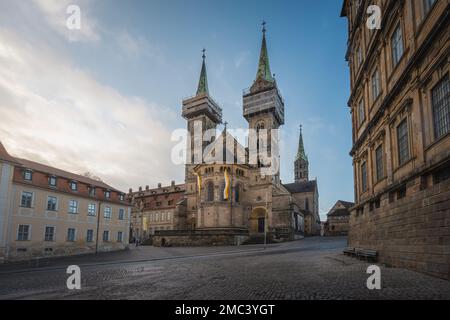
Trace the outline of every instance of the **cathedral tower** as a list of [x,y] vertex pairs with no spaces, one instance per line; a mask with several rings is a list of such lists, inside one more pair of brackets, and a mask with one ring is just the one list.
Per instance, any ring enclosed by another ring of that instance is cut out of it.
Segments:
[[[284,102],[277,87],[276,81],[271,73],[268,54],[267,50],[265,22],[263,22],[263,34],[259,60],[256,78],[252,86],[243,94],[243,115],[249,124],[249,129],[255,129],[258,133],[260,128],[268,130],[268,146],[267,146],[269,157],[271,154],[271,129],[277,129],[284,124]],[[258,143],[258,152],[260,147]],[[279,176],[279,173],[275,175]]]
[[302,134],[302,126],[300,126],[300,133],[299,138],[298,149],[296,157],[294,164],[295,176],[295,182],[309,181],[309,164],[307,156],[304,149],[304,146]]
[[[187,129],[191,138],[188,142],[191,144],[187,146],[188,156],[186,168],[186,179],[189,175],[188,168],[192,168],[196,164],[203,162],[201,157],[204,149],[210,142],[206,141],[203,141],[203,133],[207,130],[212,129],[216,129],[217,125],[222,122],[222,110],[212,98],[209,93],[207,78],[205,58],[205,49],[203,49],[202,64],[196,95],[193,97],[183,100],[182,114],[183,118],[187,120]],[[201,147],[201,155],[194,152],[196,145]],[[194,136],[195,130],[200,131],[202,135]]]

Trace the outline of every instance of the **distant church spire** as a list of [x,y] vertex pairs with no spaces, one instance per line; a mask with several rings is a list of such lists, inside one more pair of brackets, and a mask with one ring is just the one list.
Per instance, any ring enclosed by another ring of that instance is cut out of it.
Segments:
[[302,127],[300,124],[300,131],[299,138],[298,149],[296,157],[294,164],[295,178],[295,182],[309,181],[309,163],[308,158],[305,151],[304,146],[302,134]]
[[302,159],[306,161],[308,161],[308,159],[304,149],[304,146],[302,134],[302,125],[300,125],[300,131],[299,138],[298,149],[297,153],[296,160],[298,159]]
[[264,20],[262,24],[263,27],[262,32],[263,32],[263,36],[262,41],[260,54],[258,68],[256,78],[256,80],[261,79],[263,79],[267,81],[273,82],[274,80],[270,70],[269,59],[267,51],[266,36],[265,38],[266,29],[265,27],[266,23]]
[[203,54],[202,57],[203,61],[202,62],[202,66],[199,80],[197,92],[197,95],[202,94],[207,94],[209,93],[207,80],[206,67],[205,61],[206,55],[205,56],[206,49],[204,49],[202,50]]

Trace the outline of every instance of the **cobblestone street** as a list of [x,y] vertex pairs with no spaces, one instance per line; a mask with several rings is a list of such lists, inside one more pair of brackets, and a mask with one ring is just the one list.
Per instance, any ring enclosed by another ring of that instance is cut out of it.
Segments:
[[[55,259],[43,264],[38,268],[30,267],[25,264],[4,265],[0,266],[0,299],[7,299],[450,299],[450,282],[403,269],[381,267],[381,290],[367,290],[366,285],[368,263],[344,256],[342,250],[346,244],[346,238],[320,238],[316,237],[288,243],[269,245],[266,250],[260,245],[233,247],[195,248],[165,248],[141,247],[122,252],[103,254],[99,256],[87,256]],[[82,290],[67,290],[66,285],[67,275],[64,269],[71,264],[78,264],[81,268]]]

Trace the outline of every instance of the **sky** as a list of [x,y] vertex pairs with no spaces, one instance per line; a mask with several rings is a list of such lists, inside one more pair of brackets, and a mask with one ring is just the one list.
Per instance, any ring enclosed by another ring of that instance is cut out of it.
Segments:
[[[231,129],[248,128],[242,113],[242,91],[252,85],[255,78],[261,42],[261,21],[266,21],[268,50],[271,68],[285,102],[285,123],[281,131],[281,178],[284,183],[294,182],[293,163],[297,149],[299,125],[303,124],[303,137],[310,164],[310,179],[318,178],[319,206],[322,219],[337,200],[353,201],[353,179],[352,162],[349,152],[351,148],[351,119],[347,102],[349,95],[349,72],[345,57],[347,38],[346,20],[339,17],[342,0],[278,0],[268,1],[246,0],[189,0],[132,0],[128,1],[110,0],[1,0],[0,5],[0,140],[12,155],[44,163],[76,173],[90,172],[109,184],[124,191],[147,185],[154,188],[158,183],[169,184],[173,180],[181,184],[184,179],[183,165],[174,165],[170,160],[171,151],[175,144],[170,138],[173,130],[187,127],[181,113],[182,99],[195,94],[201,65],[201,50],[205,47],[209,92],[223,109],[223,118]],[[80,7],[81,29],[69,30],[65,24],[70,15],[65,11],[71,3]]]

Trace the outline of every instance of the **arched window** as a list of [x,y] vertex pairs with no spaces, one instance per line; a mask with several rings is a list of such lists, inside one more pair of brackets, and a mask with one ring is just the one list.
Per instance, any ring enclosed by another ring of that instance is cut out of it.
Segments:
[[235,201],[236,203],[240,202],[240,194],[241,190],[240,190],[241,188],[239,184],[238,183],[235,187],[235,194],[234,192],[235,197]]
[[214,201],[214,186],[213,182],[209,182],[207,185],[207,201],[210,202]]
[[226,200],[224,198],[225,182],[224,181],[221,185],[220,190],[220,200],[222,201]]

